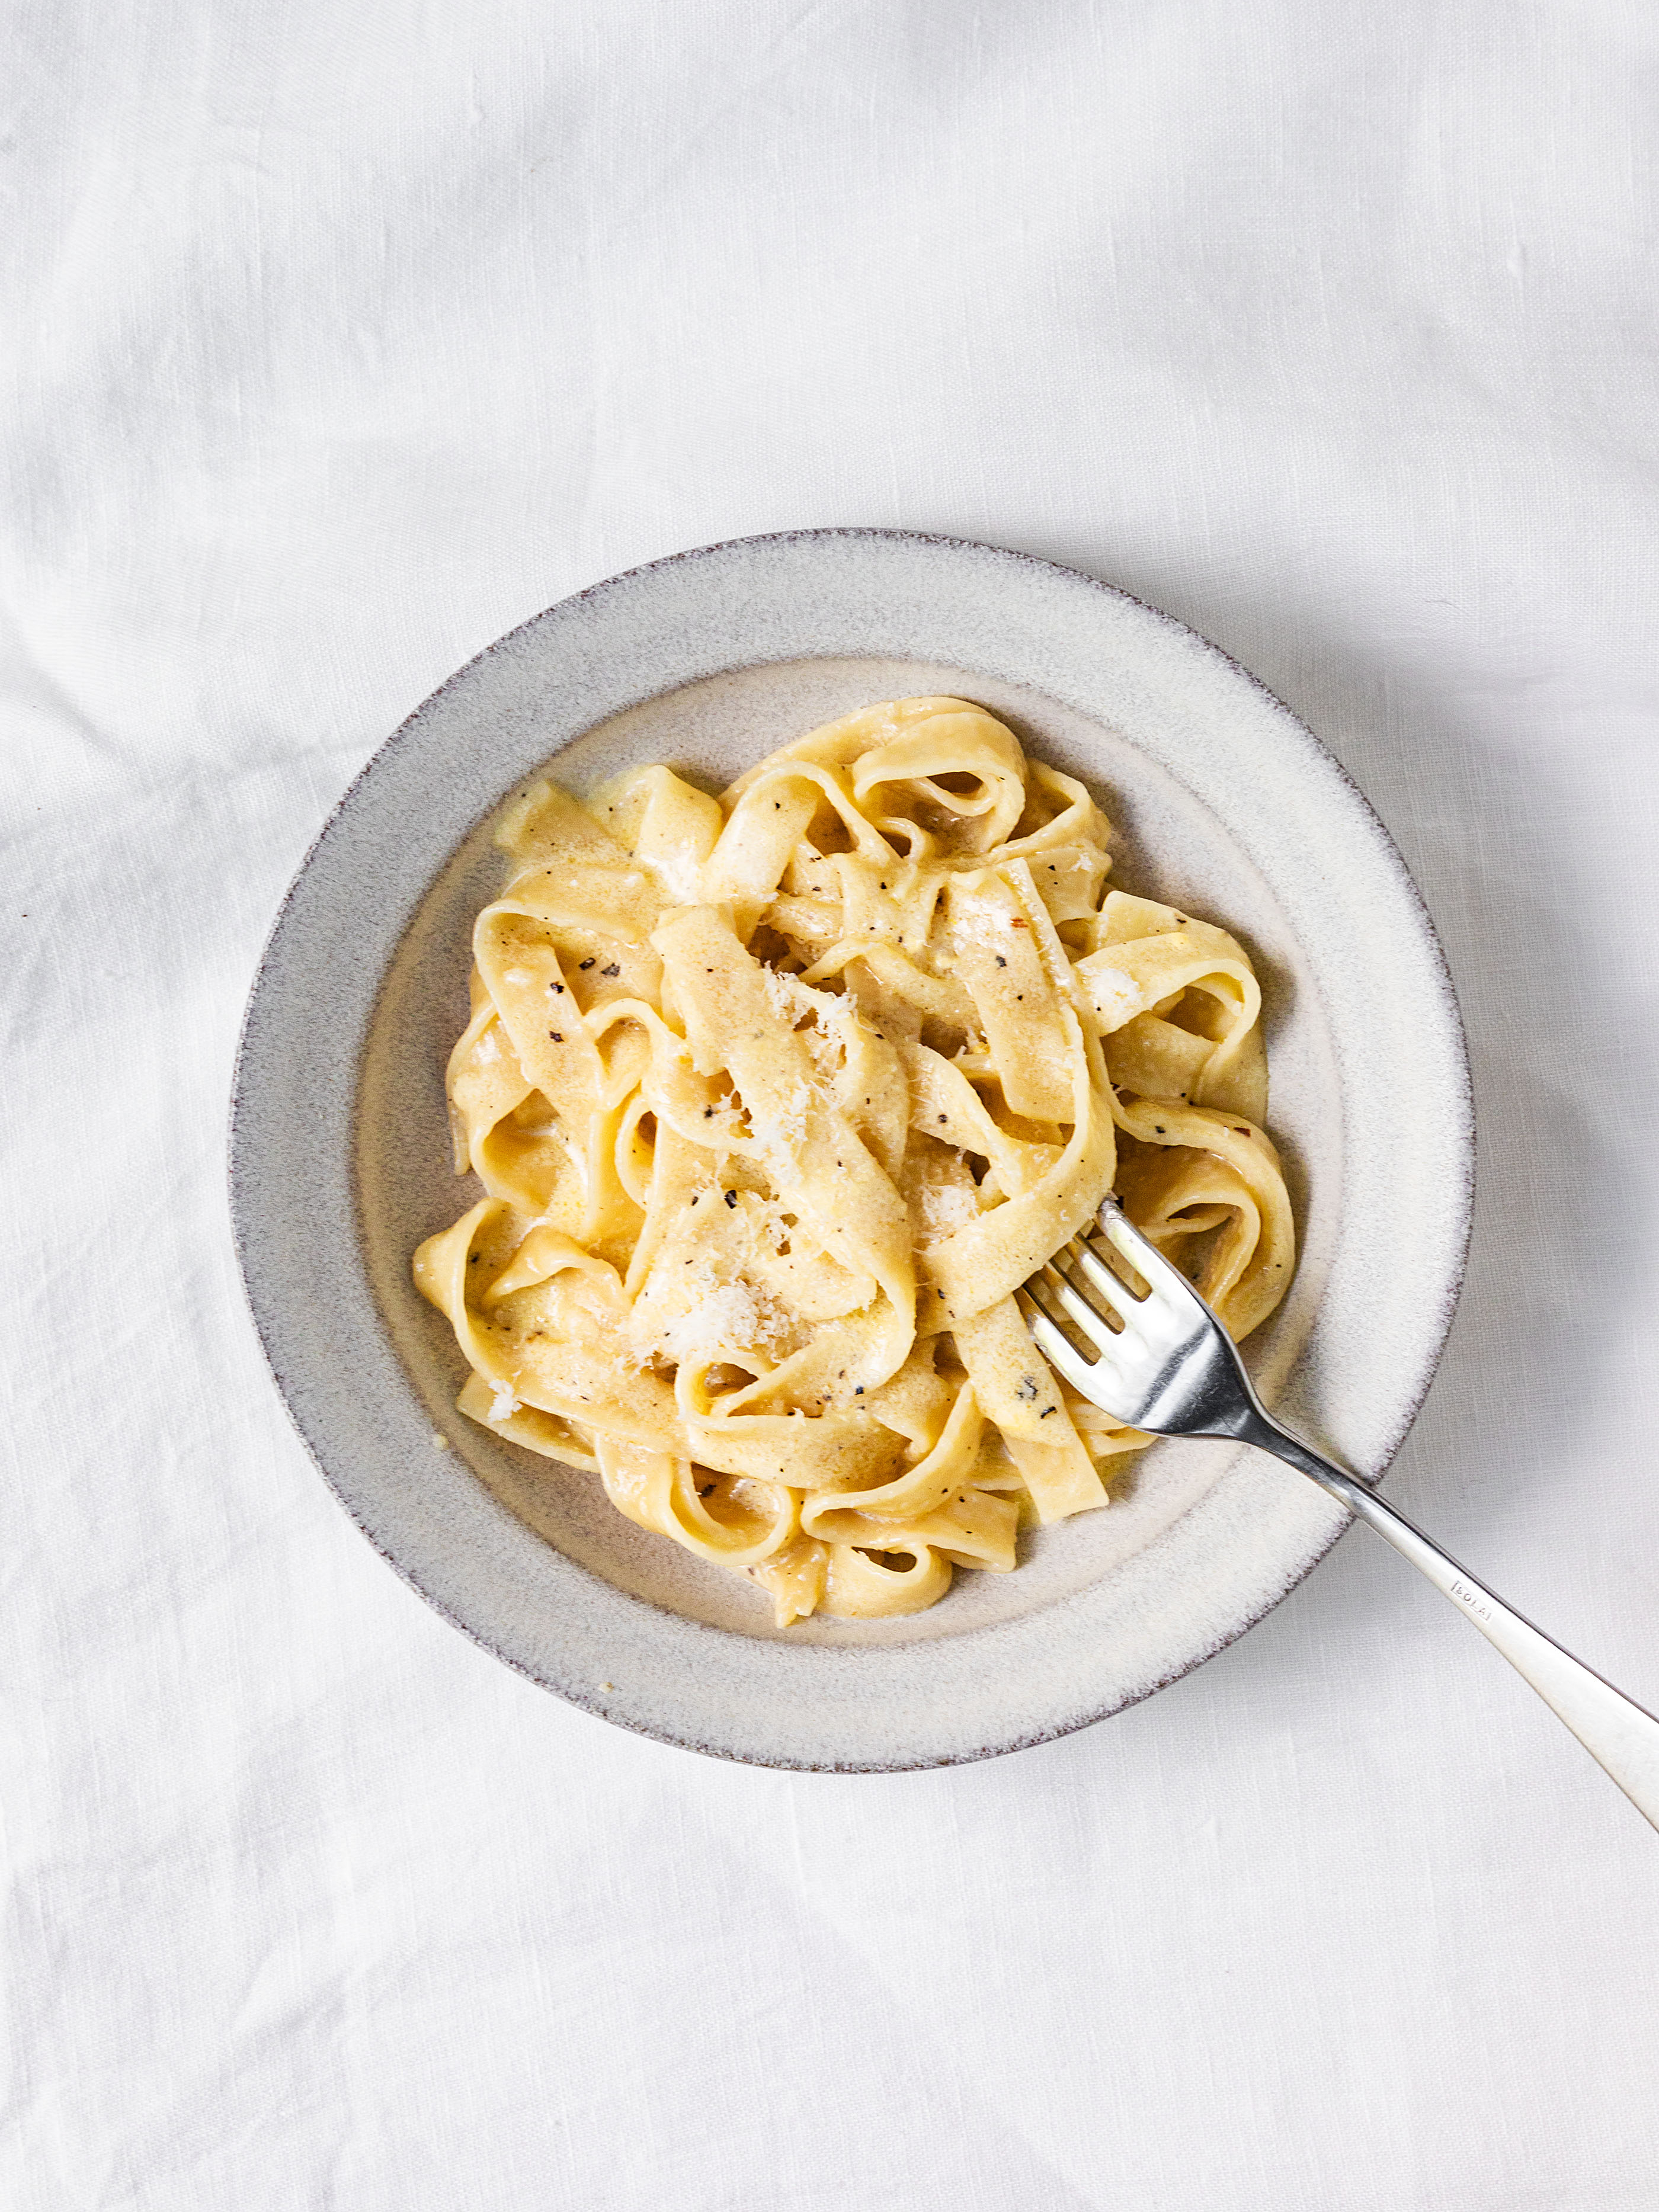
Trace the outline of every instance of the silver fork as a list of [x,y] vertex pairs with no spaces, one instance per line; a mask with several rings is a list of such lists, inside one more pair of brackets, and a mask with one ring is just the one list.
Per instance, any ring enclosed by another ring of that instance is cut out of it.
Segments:
[[1135,1294],[1085,1237],[1073,1238],[1023,1287],[1031,1336],[1047,1359],[1082,1395],[1125,1425],[1155,1434],[1240,1439],[1273,1454],[1306,1475],[1374,1528],[1450,1598],[1534,1687],[1653,1826],[1659,1829],[1659,1722],[1510,1607],[1354,1475],[1328,1462],[1265,1413],[1231,1340],[1193,1285],[1132,1224],[1110,1199],[1098,1212],[1099,1230],[1148,1290]]

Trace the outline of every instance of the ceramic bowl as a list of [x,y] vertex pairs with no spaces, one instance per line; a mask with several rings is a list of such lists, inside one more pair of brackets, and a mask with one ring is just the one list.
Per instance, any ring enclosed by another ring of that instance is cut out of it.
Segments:
[[762,1592],[625,1522],[592,1478],[497,1440],[453,1409],[465,1368],[447,1324],[412,1289],[410,1253],[478,1194],[450,1168],[443,1083],[446,1057],[465,1020],[471,918],[501,881],[489,827],[508,790],[544,767],[580,793],[629,763],[666,761],[712,788],[816,724],[890,696],[940,691],[975,699],[1006,720],[1032,750],[1090,783],[1115,825],[1114,881],[1223,922],[1250,946],[1265,987],[1273,1133],[1285,1158],[1302,1252],[1291,1295],[1248,1349],[1259,1388],[1285,1419],[1368,1475],[1383,1471],[1429,1385],[1461,1279],[1470,1204],[1472,1126],[1462,1031],[1433,930],[1396,850],[1358,793],[1308,730],[1237,665],[1174,620],[1085,575],[994,548],[887,531],[796,532],[692,551],[604,583],[526,623],[454,676],[374,757],[325,826],[281,909],[252,991],[236,1075],[231,1145],[234,1214],[248,1297],[278,1387],[322,1474],[381,1554],[443,1613],[512,1666],[592,1712],[673,1744],[797,1768],[884,1770],[970,1759],[1039,1741],[1107,1716],[1184,1673],[1261,1617],[1329,1548],[1346,1518],[1322,1492],[1260,1454],[1211,1442],[1162,1443],[1142,1457],[1111,1508],[1033,1534],[1013,1575],[959,1572],[945,1601],[918,1616],[865,1624],[817,1619],[777,1632]]

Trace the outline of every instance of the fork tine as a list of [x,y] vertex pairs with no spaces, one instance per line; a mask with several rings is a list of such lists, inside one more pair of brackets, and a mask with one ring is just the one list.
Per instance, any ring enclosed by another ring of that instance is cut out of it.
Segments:
[[1074,1237],[1049,1263],[1058,1267],[1062,1260],[1077,1269],[1097,1297],[1128,1325],[1141,1303],[1097,1256],[1091,1251],[1081,1237]]
[[1063,1334],[1063,1310],[1060,1309],[1050,1285],[1039,1274],[1030,1279],[1021,1288],[1021,1292],[1036,1310],[1043,1315],[1050,1327],[1061,1328]]
[[1101,1370],[1083,1360],[1062,1330],[1038,1308],[1026,1317],[1028,1329],[1035,1345],[1053,1368],[1082,1394],[1094,1401],[1101,1382]]
[[1090,1345],[1103,1348],[1111,1341],[1112,1333],[1109,1318],[1090,1303],[1051,1263],[1033,1279],[1056,1302]]
[[1152,1291],[1177,1297],[1195,1304],[1194,1285],[1125,1216],[1115,1200],[1109,1200],[1102,1206],[1098,1217],[1101,1231]]
[[[1032,1310],[1027,1323],[1040,1316],[1045,1329],[1056,1334],[1067,1348],[1080,1373],[1103,1372],[1097,1362],[1105,1356],[1100,1346],[1103,1334],[1096,1325],[1085,1328],[1073,1321],[1068,1324],[1051,1284],[1040,1276],[1030,1279],[1022,1288],[1020,1292]],[[1080,1334],[1085,1341],[1081,1349],[1076,1340]]]

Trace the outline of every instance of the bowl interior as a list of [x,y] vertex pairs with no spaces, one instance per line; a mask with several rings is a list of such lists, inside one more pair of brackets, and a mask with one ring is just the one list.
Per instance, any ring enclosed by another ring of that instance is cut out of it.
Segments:
[[[1026,1536],[1014,1575],[958,1571],[946,1599],[924,1613],[866,1624],[815,1618],[777,1632],[768,1600],[749,1583],[635,1527],[611,1506],[596,1479],[495,1437],[453,1410],[465,1367],[447,1322],[415,1293],[409,1267],[415,1247],[476,1201],[480,1187],[452,1171],[443,1081],[447,1054],[465,1023],[471,922],[503,880],[504,863],[489,840],[494,814],[477,820],[425,892],[391,961],[365,1036],[356,1115],[356,1197],[363,1255],[382,1322],[433,1428],[481,1484],[529,1530],[612,1588],[688,1620],[747,1638],[866,1650],[932,1642],[1038,1614],[1120,1573],[1225,1477],[1237,1454],[1212,1443],[1164,1442],[1134,1462],[1109,1508]],[[1328,1269],[1342,1180],[1344,1100],[1329,1024],[1314,973],[1269,884],[1212,811],[1120,730],[1030,688],[970,668],[902,659],[811,658],[781,660],[709,677],[665,692],[599,723],[548,758],[546,770],[580,795],[629,765],[661,762],[714,791],[760,757],[819,724],[886,698],[931,692],[963,696],[1000,715],[1033,753],[1088,782],[1113,823],[1114,883],[1215,920],[1245,942],[1262,981],[1271,1081],[1269,1127],[1285,1160],[1301,1245],[1298,1273],[1285,1304],[1247,1348],[1258,1387],[1271,1403],[1307,1344]],[[431,1457],[405,1469],[415,1514],[435,1471]]]

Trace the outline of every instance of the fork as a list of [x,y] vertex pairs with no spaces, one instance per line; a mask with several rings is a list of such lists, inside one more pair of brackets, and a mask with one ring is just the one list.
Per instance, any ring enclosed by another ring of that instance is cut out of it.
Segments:
[[1382,1535],[1449,1596],[1532,1686],[1654,1826],[1659,1829],[1659,1721],[1548,1638],[1376,1494],[1365,1481],[1326,1459],[1266,1413],[1228,1336],[1193,1285],[1135,1229],[1110,1198],[1099,1208],[1097,1224],[1107,1243],[1146,1287],[1144,1295],[1133,1291],[1086,1236],[1075,1237],[1023,1286],[1027,1322],[1037,1349],[1077,1391],[1119,1422],[1154,1435],[1210,1437],[1243,1441],[1267,1451],[1306,1475]]

